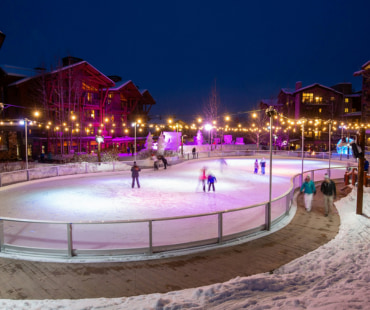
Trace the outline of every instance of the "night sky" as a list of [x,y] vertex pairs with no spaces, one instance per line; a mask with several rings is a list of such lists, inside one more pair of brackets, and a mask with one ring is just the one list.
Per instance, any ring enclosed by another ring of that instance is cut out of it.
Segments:
[[212,86],[216,83],[220,96],[222,112],[234,113],[253,109],[261,99],[269,99],[276,96],[281,88],[294,88],[296,81],[303,81],[303,87],[316,82],[329,86],[342,82],[352,82],[355,90],[361,90],[361,78],[352,76],[370,57],[370,0],[256,1],[204,1],[200,0],[175,1],[76,1],[1,0],[0,5],[0,31],[7,35],[0,52],[0,64],[5,64],[31,68],[42,66],[49,68],[57,64],[58,59],[67,56],[79,57],[87,61],[106,75],[119,75],[124,80],[132,80],[141,89],[148,89],[158,104],[151,109],[151,114],[165,115],[174,114],[179,118],[186,118],[199,112],[210,94]]

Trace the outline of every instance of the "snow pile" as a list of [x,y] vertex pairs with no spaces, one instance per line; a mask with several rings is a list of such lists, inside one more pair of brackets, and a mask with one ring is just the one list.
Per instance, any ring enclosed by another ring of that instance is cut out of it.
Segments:
[[[370,302],[370,297],[367,292],[370,280],[369,242],[370,238],[369,220],[367,216],[356,215],[356,190],[336,204],[341,218],[340,230],[336,238],[318,249],[276,270],[271,274],[266,273],[242,278],[236,278],[224,283],[162,294],[152,294],[126,298],[104,299],[60,300],[34,300],[20,301],[4,300],[0,301],[0,309],[67,309],[71,310],[94,309],[174,309],[239,309],[243,308],[254,309],[367,309]],[[370,189],[365,188],[363,214],[370,214]]]

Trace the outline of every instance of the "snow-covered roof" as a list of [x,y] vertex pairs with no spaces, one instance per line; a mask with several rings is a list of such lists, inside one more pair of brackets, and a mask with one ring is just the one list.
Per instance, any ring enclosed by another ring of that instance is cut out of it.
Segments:
[[31,68],[27,68],[9,65],[3,64],[5,65],[0,65],[0,67],[5,74],[8,75],[22,77],[31,77],[38,73],[37,72],[36,70]]
[[127,85],[133,81],[131,80],[127,80],[129,81],[123,81],[115,83],[115,87],[110,88],[110,90],[118,91],[119,90]]
[[295,94],[314,87],[319,87],[329,90],[333,92],[335,92],[339,94],[343,94],[342,93],[334,89],[323,85],[318,83],[314,83],[314,84],[309,85],[301,88],[294,91],[293,94]]
[[354,72],[354,74],[352,75],[357,76],[362,75],[365,71],[370,69],[370,60],[368,61],[363,65],[362,64],[361,70]]

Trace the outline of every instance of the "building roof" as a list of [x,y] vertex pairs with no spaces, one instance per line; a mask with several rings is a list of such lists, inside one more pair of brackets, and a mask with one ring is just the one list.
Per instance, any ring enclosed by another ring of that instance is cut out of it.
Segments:
[[354,72],[354,74],[352,75],[357,76],[362,75],[364,72],[370,69],[370,60],[368,61],[363,65],[362,64],[361,70]]
[[316,87],[320,87],[331,91],[339,94],[343,94],[342,93],[334,89],[323,85],[318,83],[314,83],[314,84],[309,85],[301,88],[294,91],[293,94],[295,94],[311,88]]
[[37,74],[37,70],[30,68],[26,68],[9,65],[3,64],[5,65],[0,65],[0,69],[7,75],[15,76],[24,78],[29,77],[31,77]]
[[[109,78],[93,66],[86,61],[83,61],[76,63],[63,67],[54,70],[50,72],[45,72],[46,75],[50,75],[77,67],[83,67],[85,71],[89,73],[91,76],[95,77],[96,81],[109,87],[111,87],[115,85],[115,83]],[[35,75],[30,77],[26,77],[9,85],[10,86],[18,85],[23,83],[32,78],[36,76]]]

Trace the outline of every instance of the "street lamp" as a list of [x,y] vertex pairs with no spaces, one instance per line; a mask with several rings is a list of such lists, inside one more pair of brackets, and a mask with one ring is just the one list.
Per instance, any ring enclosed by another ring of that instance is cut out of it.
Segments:
[[141,121],[140,119],[132,123],[132,126],[134,126],[134,136],[135,134],[134,139],[134,161],[136,161],[137,145],[136,141],[137,137],[136,132],[136,127],[138,126],[138,122],[140,125]]
[[265,111],[270,120],[270,129],[269,127],[270,133],[270,157],[269,178],[269,201],[266,212],[266,230],[270,230],[271,226],[271,210],[272,190],[272,121],[273,117],[277,114],[277,111],[271,106]]
[[98,161],[100,165],[101,159],[101,143],[105,142],[104,141],[104,136],[98,135],[96,135],[95,139],[98,144]]
[[303,183],[303,177],[304,161],[304,124],[306,120],[307,119],[302,118],[298,123],[301,123],[302,125],[302,140],[301,145],[302,143],[301,150],[302,154],[301,156],[302,160],[301,171],[301,186]]

